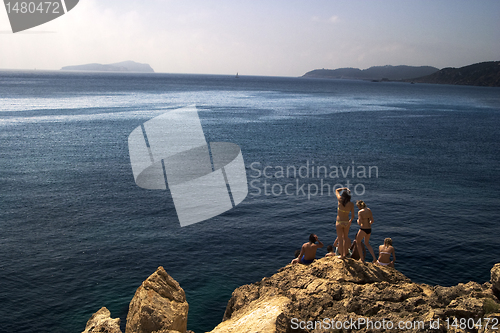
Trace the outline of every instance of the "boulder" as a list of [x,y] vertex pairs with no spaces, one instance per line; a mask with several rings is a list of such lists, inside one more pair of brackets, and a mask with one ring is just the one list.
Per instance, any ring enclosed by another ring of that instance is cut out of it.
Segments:
[[231,318],[221,323],[213,330],[209,333],[236,332],[250,332],[269,333],[276,332],[276,326],[277,318],[283,313],[290,301],[288,297],[273,295],[271,296],[263,297],[251,302],[240,311],[237,311],[232,314]]
[[110,316],[110,311],[105,307],[103,307],[95,313],[87,322],[86,327],[83,333],[122,333],[120,326],[120,318],[112,319]]
[[494,265],[494,266],[491,270],[491,281],[492,287],[497,291],[495,292],[500,293],[500,263],[498,263]]
[[126,333],[151,333],[176,332],[185,333],[187,328],[188,306],[184,291],[176,281],[160,266],[152,275],[147,278],[137,290],[129,306],[129,311],[127,316]]

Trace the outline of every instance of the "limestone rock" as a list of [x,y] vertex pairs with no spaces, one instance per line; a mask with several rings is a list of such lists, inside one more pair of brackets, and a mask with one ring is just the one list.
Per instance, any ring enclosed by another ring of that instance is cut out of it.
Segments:
[[248,304],[243,311],[235,312],[232,314],[231,318],[218,325],[211,333],[234,332],[242,333],[246,332],[251,333],[255,332],[264,333],[270,332],[268,333],[276,332],[276,325],[277,317],[280,316],[290,301],[288,297],[277,296],[268,296],[261,299],[260,298]]
[[494,265],[494,266],[491,270],[491,282],[493,287],[496,291],[500,293],[500,263],[498,263]]
[[[310,265],[287,265],[272,276],[264,278],[259,282],[239,287],[233,293],[227,305],[223,320],[211,333],[322,332],[326,331],[339,332],[372,332],[385,331],[426,332],[464,332],[453,328],[447,329],[444,321],[465,318],[473,318],[477,321],[481,318],[500,320],[499,282],[500,276],[500,264],[496,264],[491,271],[491,283],[487,282],[481,285],[475,282],[461,283],[453,287],[432,286],[414,283],[396,269],[369,263],[365,264],[352,259],[341,260],[333,257],[319,259]],[[186,330],[188,306],[184,291],[175,280],[160,266],[137,290],[130,304],[127,319],[126,333],[193,333]],[[118,319],[111,319],[108,309],[102,308],[89,319],[84,333],[121,333]],[[474,330],[480,333],[497,332],[490,327]],[[338,324],[345,325],[338,330]]]
[[152,275],[147,278],[137,290],[129,306],[129,311],[127,316],[126,333],[151,333],[176,332],[185,333],[187,328],[188,305],[184,291],[174,279],[160,266]]
[[105,307],[103,307],[95,313],[88,321],[85,329],[82,333],[123,333],[120,329],[120,318],[112,319],[110,316],[110,311]]
[[[498,314],[490,313],[484,309],[497,309],[499,301],[492,291],[490,283],[480,284],[472,282],[451,287],[433,286],[414,283],[396,269],[372,264],[366,264],[350,259],[342,260],[330,257],[320,259],[309,265],[288,265],[274,275],[259,282],[237,288],[228,303],[223,320],[211,333],[240,332],[321,332],[334,329],[336,323],[359,323],[348,331],[370,332],[378,331],[377,323],[392,323],[394,331],[398,331],[398,323],[418,325],[408,329],[404,327],[404,332],[420,332],[424,331],[445,332],[443,321],[447,318],[493,318]],[[438,321],[441,323],[440,328],[430,327]],[[372,321],[372,327],[368,326],[368,321]]]

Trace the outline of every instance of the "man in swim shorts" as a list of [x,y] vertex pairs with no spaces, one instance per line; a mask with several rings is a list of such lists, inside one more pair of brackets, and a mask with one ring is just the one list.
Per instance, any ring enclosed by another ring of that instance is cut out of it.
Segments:
[[[316,256],[316,252],[318,248],[322,248],[324,246],[322,242],[318,239],[317,235],[313,234],[312,233],[309,237],[309,242],[303,244],[301,250],[301,251],[298,257],[292,261],[292,265],[293,264],[299,263],[307,265],[313,262]],[[315,243],[318,242],[318,244]]]

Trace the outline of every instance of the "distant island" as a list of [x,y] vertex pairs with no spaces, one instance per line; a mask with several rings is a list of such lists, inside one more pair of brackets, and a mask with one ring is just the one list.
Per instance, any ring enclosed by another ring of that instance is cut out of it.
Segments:
[[150,73],[154,73],[154,71],[149,64],[145,64],[139,63],[132,61],[124,61],[120,62],[111,64],[104,64],[94,63],[82,65],[68,66],[62,67],[61,70],[70,71],[89,71],[112,72],[135,72]]
[[302,77],[313,78],[340,79],[349,79],[379,81],[398,81],[416,83],[451,84],[458,85],[486,86],[495,87],[500,87],[500,61],[489,61],[470,65],[459,68],[445,68],[440,70],[434,67],[428,66],[412,67],[414,66],[377,66],[362,70],[355,68],[325,69],[317,69],[306,73]]
[[433,74],[422,77],[415,78],[411,80],[404,80],[419,83],[426,83],[447,84],[479,86],[500,87],[500,61],[491,61],[487,62],[478,63],[458,68],[445,68]]
[[422,66],[418,67],[412,66],[393,66],[388,65],[384,66],[377,66],[362,70],[357,68],[324,69],[317,69],[306,73],[302,77],[317,78],[344,79],[379,80],[388,80],[392,81],[409,79],[429,75],[439,71],[439,69],[431,66]]

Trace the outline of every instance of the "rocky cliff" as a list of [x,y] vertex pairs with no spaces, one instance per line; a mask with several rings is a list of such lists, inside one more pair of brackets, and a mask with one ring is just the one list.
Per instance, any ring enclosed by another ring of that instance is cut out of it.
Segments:
[[[256,309],[263,310],[270,315],[264,319],[267,323],[266,329],[259,332],[304,332],[343,331],[370,332],[388,330],[411,332],[460,332],[465,330],[454,330],[453,324],[456,317],[459,329],[461,319],[467,320],[472,317],[475,325],[483,318],[489,318],[492,323],[500,319],[499,300],[492,288],[492,283],[479,284],[472,282],[451,287],[433,286],[414,283],[395,269],[372,264],[365,265],[352,259],[342,260],[330,257],[321,259],[308,266],[298,265],[289,265],[271,277],[250,285],[243,286],[235,290],[227,306],[223,322],[214,329],[212,333],[233,332],[250,332],[253,325],[264,325]],[[492,269],[492,281],[498,289],[499,263]],[[488,330],[477,330],[477,332],[497,332],[490,323]],[[482,322],[483,328],[487,320]]]
[[[500,328],[500,264],[496,264],[491,271],[491,282],[482,283],[470,282],[450,287],[434,286],[415,283],[395,269],[369,263],[365,264],[351,259],[342,260],[330,257],[319,259],[309,266],[299,265],[288,265],[272,276],[255,283],[237,288],[228,303],[223,320],[211,333],[248,332],[391,332],[498,332]],[[187,315],[187,304],[182,289],[161,267],[141,285],[131,303],[127,323],[126,333],[139,332],[184,332]],[[106,330],[117,321],[109,318],[109,313],[102,309],[88,321],[86,332],[102,332],[117,333],[115,326]],[[178,310],[171,310],[178,305]]]

